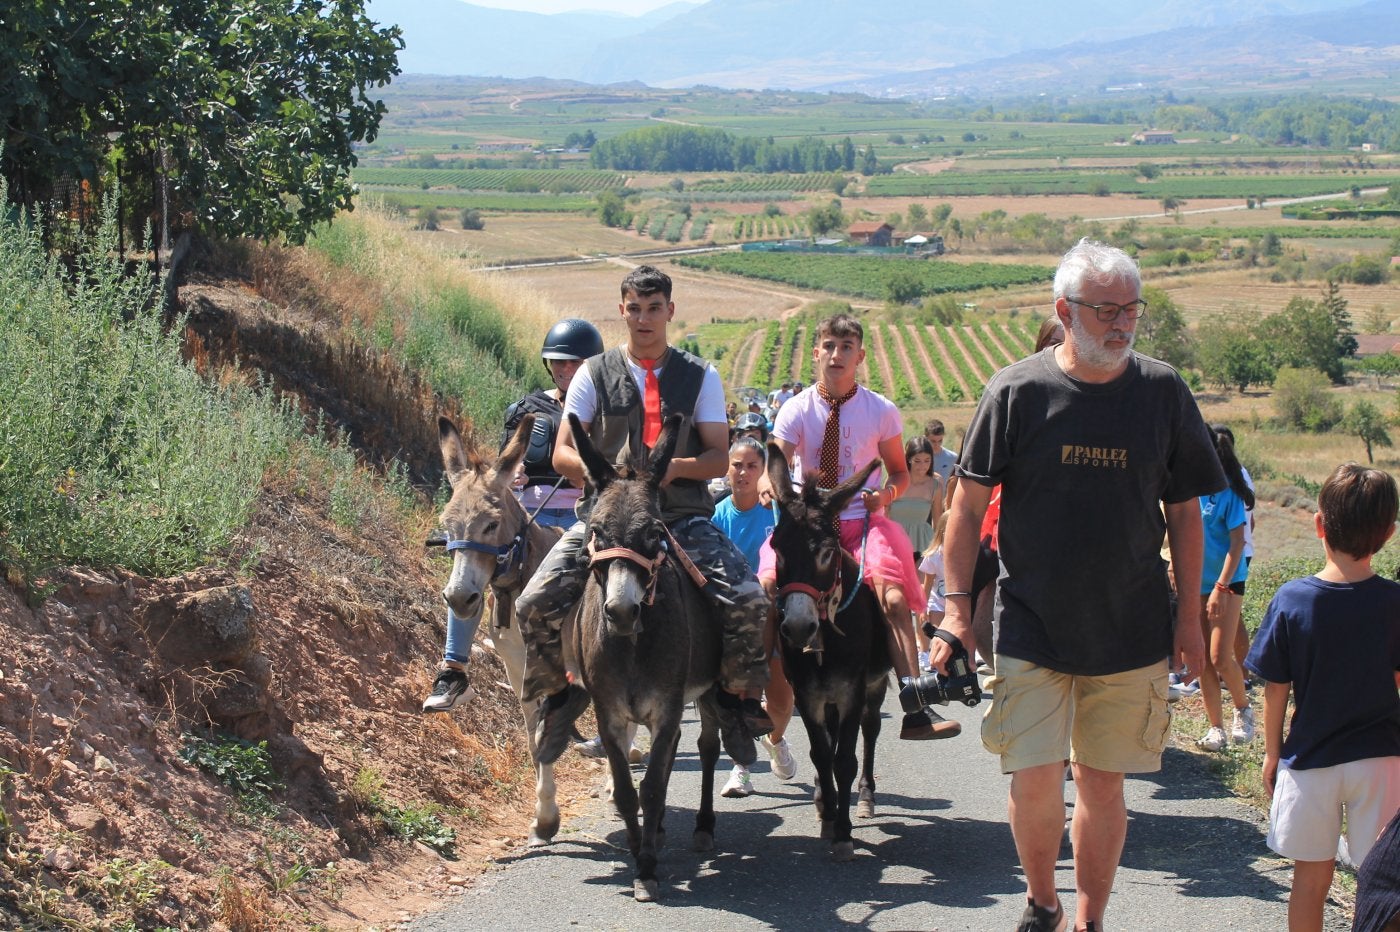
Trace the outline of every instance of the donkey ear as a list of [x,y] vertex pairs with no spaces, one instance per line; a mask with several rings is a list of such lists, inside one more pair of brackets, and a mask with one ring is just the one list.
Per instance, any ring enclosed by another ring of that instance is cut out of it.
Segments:
[[461,435],[456,425],[448,417],[440,417],[438,421],[440,449],[443,459],[444,467],[451,485],[455,487],[465,473],[474,466],[469,460]]
[[767,465],[766,472],[775,497],[781,505],[785,505],[796,497],[791,475],[791,469],[786,457],[777,443],[770,441],[767,446]]
[[680,414],[673,414],[667,417],[656,444],[650,451],[647,469],[652,487],[657,489],[664,479],[675,450],[682,418]]
[[833,513],[838,514],[854,499],[864,486],[869,477],[881,464],[880,459],[872,459],[863,470],[853,475],[831,491],[828,500],[828,507]]
[[490,482],[492,486],[508,487],[513,482],[516,470],[528,447],[530,438],[537,415],[532,413],[524,416],[496,460]]
[[570,413],[567,416],[572,438],[584,466],[587,478],[600,493],[617,475],[615,468],[596,450],[576,414]]

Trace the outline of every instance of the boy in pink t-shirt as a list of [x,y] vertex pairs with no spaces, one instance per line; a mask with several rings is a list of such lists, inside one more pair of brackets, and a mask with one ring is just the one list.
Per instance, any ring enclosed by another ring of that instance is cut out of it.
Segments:
[[[780,408],[771,435],[791,464],[795,482],[821,480],[823,487],[834,487],[877,458],[882,462],[886,483],[880,487],[881,469],[871,474],[872,487],[864,491],[841,513],[840,534],[843,547],[860,558],[864,550],[865,582],[875,591],[885,612],[893,666],[899,679],[920,675],[911,606],[925,604],[909,538],[897,523],[885,515],[885,508],[909,486],[910,478],[904,456],[902,419],[894,403],[857,383],[858,368],[865,356],[862,325],[850,315],[838,314],[820,322],[814,354],[818,379],[814,385],[798,394]],[[954,737],[962,728],[927,707],[905,715],[900,737],[911,740]],[[822,464],[823,443],[834,405],[839,407],[839,435],[833,463]],[[759,578],[772,594],[776,588],[776,567],[769,543],[760,552]]]

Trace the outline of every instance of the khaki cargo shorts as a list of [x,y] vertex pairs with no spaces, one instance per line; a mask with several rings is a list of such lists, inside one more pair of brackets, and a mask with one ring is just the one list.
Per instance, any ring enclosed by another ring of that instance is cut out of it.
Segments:
[[1170,732],[1171,715],[1168,700],[1168,661],[1108,676],[1072,676],[1027,661],[998,654],[995,658],[995,675],[991,680],[992,700],[980,727],[985,749],[1000,756],[1003,773],[1068,760],[1107,772],[1124,773],[1154,772],[1160,769],[1161,756]]

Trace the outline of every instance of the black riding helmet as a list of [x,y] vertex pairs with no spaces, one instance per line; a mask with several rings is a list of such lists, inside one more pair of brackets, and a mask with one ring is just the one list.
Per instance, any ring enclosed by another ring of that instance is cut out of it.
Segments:
[[555,360],[586,359],[604,352],[603,339],[598,329],[588,321],[575,318],[566,318],[556,323],[545,336],[541,350],[541,357],[545,360]]
[[768,432],[768,426],[766,420],[761,414],[754,412],[747,412],[739,417],[736,421],[734,427],[736,433],[747,430],[758,429],[762,431],[766,439]]

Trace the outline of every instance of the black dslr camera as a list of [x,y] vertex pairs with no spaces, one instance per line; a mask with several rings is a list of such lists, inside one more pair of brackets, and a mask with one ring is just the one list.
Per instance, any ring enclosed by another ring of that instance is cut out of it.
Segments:
[[945,641],[953,648],[953,657],[947,662],[948,676],[936,673],[931,673],[902,680],[899,695],[901,705],[905,712],[912,713],[930,705],[945,705],[952,701],[958,701],[970,707],[978,705],[982,697],[980,684],[971,664],[968,652],[957,638],[942,629],[934,629],[932,635]]

